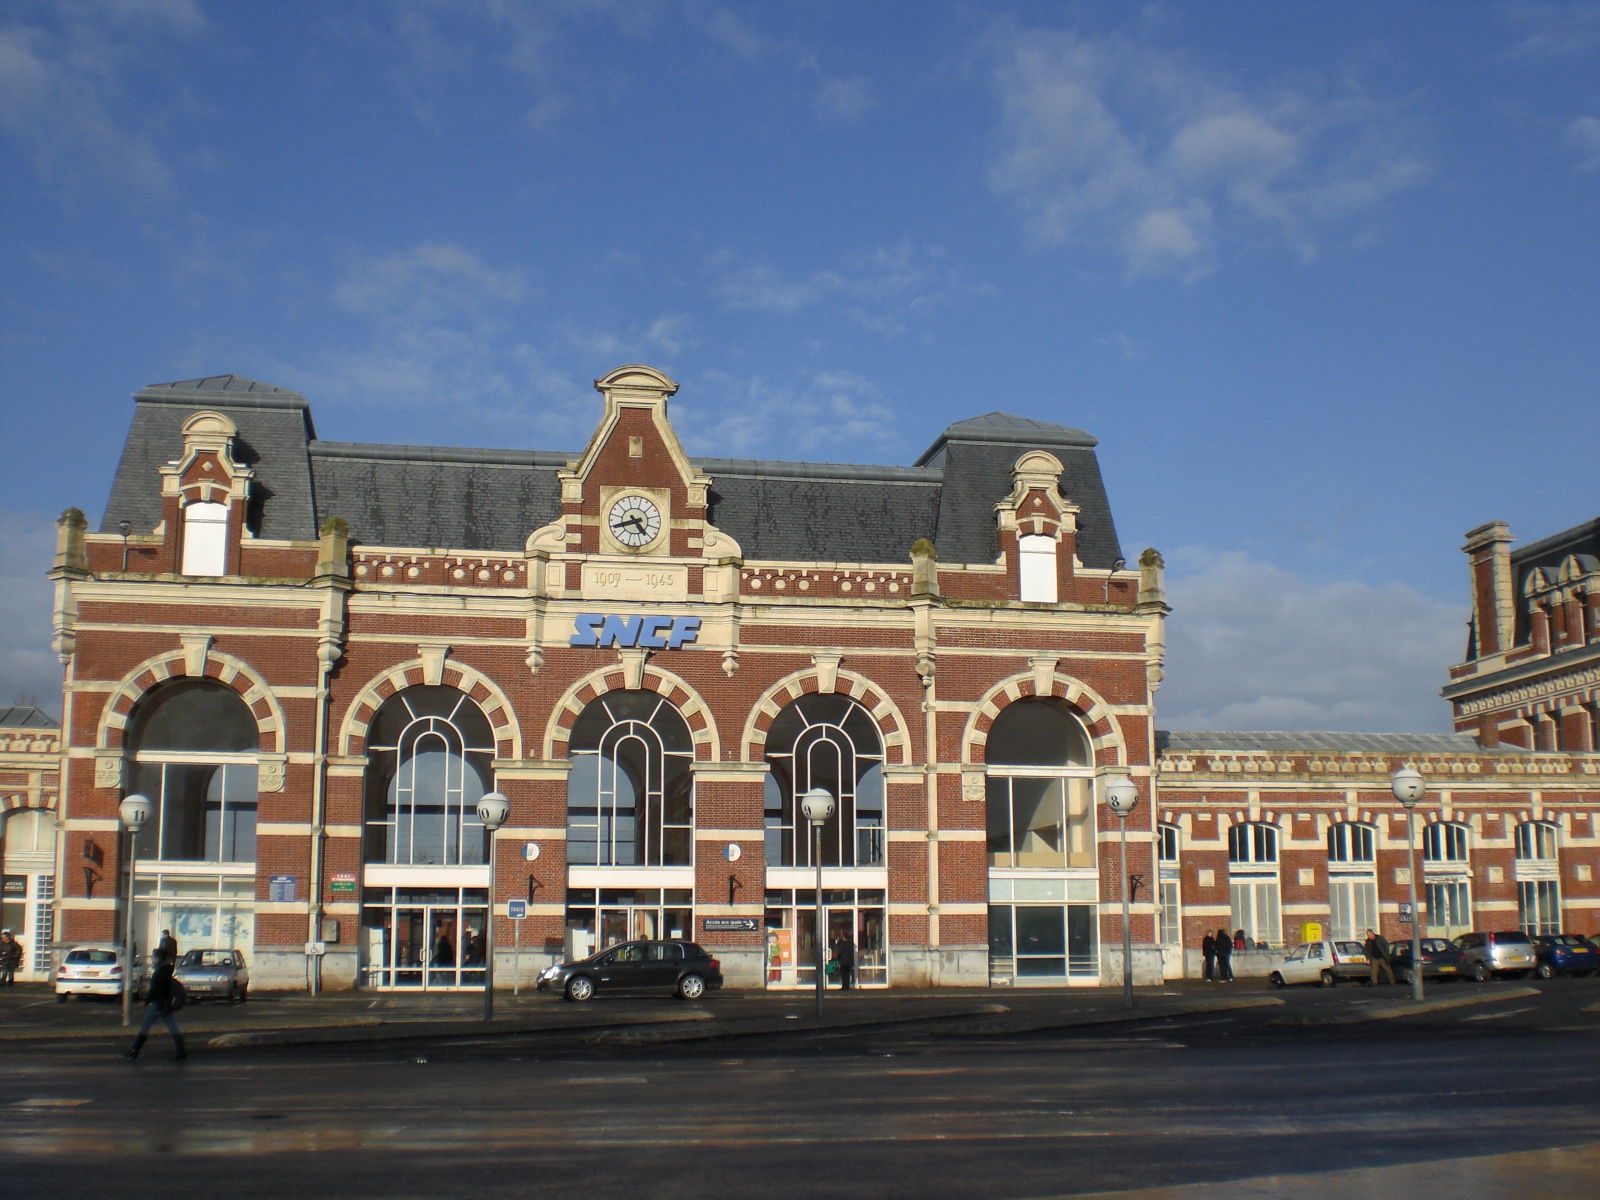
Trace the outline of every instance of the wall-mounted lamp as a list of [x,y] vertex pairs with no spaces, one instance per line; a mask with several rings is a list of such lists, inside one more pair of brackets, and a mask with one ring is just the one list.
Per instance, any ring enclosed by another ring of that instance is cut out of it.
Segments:
[[1122,570],[1126,566],[1126,562],[1125,558],[1120,556],[1115,559],[1105,580],[1104,597],[1103,603],[1109,603],[1109,590],[1112,578],[1115,573]]
[[126,573],[128,565],[129,545],[129,538],[132,526],[131,521],[125,519],[118,522],[118,526],[122,540],[122,572]]

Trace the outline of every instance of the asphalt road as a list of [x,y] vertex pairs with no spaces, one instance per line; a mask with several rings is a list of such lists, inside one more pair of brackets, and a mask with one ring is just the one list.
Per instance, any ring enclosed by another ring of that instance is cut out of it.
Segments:
[[[1463,1006],[1396,1018],[1324,1024],[1394,1005],[1402,989],[1291,990],[1262,1007],[1197,1013],[1207,993],[1196,985],[1121,1013],[1115,998],[981,994],[1011,1011],[954,1016],[945,998],[928,998],[918,1020],[808,1028],[802,1003],[785,1032],[739,1031],[730,1015],[772,1002],[728,998],[705,1007],[736,1036],[658,1042],[589,1036],[552,1026],[513,1034],[471,1027],[401,1040],[198,1050],[185,1064],[172,1063],[161,1033],[136,1065],[113,1056],[117,1033],[0,1043],[0,1195],[22,1197],[325,1196],[940,1197],[1373,1195],[1592,1198],[1600,1169],[1600,1014],[1600,981],[1560,980],[1534,987],[1454,985]],[[654,1001],[618,1000],[605,1019],[675,1011]],[[577,1005],[533,1011],[566,1021]],[[1255,987],[1233,995],[1269,998]]]

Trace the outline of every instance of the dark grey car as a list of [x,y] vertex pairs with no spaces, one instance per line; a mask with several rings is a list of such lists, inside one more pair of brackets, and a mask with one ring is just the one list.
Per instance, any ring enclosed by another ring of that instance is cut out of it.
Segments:
[[249,970],[239,949],[192,949],[181,956],[175,971],[176,978],[182,982],[191,999],[222,999],[244,1003],[247,999],[249,984]]
[[1533,944],[1528,934],[1519,930],[1475,931],[1460,935],[1454,939],[1454,944],[1462,952],[1462,971],[1480,982],[1496,976],[1516,978],[1535,969],[1536,958]]

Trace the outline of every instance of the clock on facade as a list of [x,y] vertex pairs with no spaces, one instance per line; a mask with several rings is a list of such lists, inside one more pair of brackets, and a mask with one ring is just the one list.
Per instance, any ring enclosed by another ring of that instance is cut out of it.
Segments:
[[643,547],[653,542],[661,531],[662,521],[660,508],[655,501],[644,495],[630,493],[613,501],[607,511],[606,522],[613,538],[622,545],[634,548]]

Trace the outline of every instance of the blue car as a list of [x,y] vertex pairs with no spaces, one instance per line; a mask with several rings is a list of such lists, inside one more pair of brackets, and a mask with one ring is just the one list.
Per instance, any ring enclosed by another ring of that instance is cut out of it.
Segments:
[[1553,935],[1537,935],[1532,939],[1537,960],[1536,973],[1540,978],[1549,979],[1558,974],[1587,975],[1600,970],[1600,949],[1591,941],[1579,935],[1562,933]]

